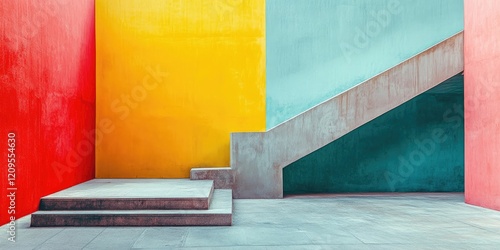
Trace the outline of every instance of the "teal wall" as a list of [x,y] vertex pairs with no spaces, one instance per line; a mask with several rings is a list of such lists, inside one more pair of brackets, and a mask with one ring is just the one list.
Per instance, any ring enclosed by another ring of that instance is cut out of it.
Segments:
[[388,69],[462,30],[463,30],[463,0],[316,0],[267,0],[266,5],[266,127],[269,129],[321,102],[354,86]]
[[422,94],[307,156],[283,169],[284,194],[313,193],[379,192],[424,192],[447,191],[461,192],[464,188],[464,151],[463,100],[463,76],[459,75]]

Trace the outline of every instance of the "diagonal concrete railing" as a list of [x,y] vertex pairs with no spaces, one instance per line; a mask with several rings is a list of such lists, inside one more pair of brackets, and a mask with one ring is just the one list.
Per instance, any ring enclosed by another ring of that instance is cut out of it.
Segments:
[[423,52],[376,76],[310,109],[266,132],[250,133],[232,133],[231,138],[231,169],[234,177],[233,198],[283,198],[283,184],[282,169],[293,162],[311,153],[377,117],[459,73],[463,71],[463,31]]

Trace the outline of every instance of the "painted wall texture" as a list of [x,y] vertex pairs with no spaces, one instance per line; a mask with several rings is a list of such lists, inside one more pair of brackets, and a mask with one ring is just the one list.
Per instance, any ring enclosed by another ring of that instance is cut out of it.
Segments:
[[[11,216],[19,218],[36,210],[41,197],[93,178],[94,174],[94,159],[95,84],[94,1],[48,0],[21,0],[17,1],[0,1],[0,138],[2,147],[0,155],[1,197],[0,225],[8,222]],[[8,133],[14,133],[14,141],[8,141]],[[8,178],[14,181],[12,186]],[[6,190],[13,187],[18,190]],[[8,177],[8,172],[15,174]],[[8,161],[13,164],[9,166]]]
[[190,168],[202,166],[229,166],[229,132],[246,131],[261,131],[265,129],[265,66],[264,1],[186,0],[96,0],[97,69],[97,114],[96,129],[101,132],[96,141],[96,176],[103,178],[164,177],[175,178],[188,177]]
[[266,80],[266,124],[267,130],[317,104],[342,92],[384,71],[463,30],[463,0],[444,0],[440,1],[428,0],[381,0],[377,1],[365,0],[339,0],[335,1],[323,0],[268,0],[266,6],[266,53],[267,57]]
[[284,194],[311,193],[385,192],[434,192],[438,191],[455,192],[462,192],[464,188],[464,147],[463,114],[463,76],[459,75],[392,110],[311,154],[284,168]]
[[500,110],[500,48],[499,44],[500,34],[500,2],[493,0],[477,1],[465,0],[465,35],[464,39],[465,49],[465,144],[465,202],[493,209],[500,210],[500,118],[498,114]]

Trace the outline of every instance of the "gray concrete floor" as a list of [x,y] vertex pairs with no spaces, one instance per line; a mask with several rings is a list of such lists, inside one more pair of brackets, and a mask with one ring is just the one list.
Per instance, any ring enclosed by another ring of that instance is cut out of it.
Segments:
[[7,235],[5,226],[0,229],[0,249],[121,249],[144,248],[237,249],[472,249],[500,249],[500,212],[463,204],[463,194],[400,194],[395,195],[296,197],[279,200],[234,200],[234,222],[232,227],[139,227],[61,228],[29,228],[29,216],[18,221],[17,243],[6,242]]

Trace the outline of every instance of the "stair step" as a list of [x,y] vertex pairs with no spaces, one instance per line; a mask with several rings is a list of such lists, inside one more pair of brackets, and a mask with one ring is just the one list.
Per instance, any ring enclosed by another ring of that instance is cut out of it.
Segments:
[[40,210],[153,210],[176,209],[188,209],[192,210],[201,209],[205,210],[209,208],[214,189],[214,182],[210,180],[193,181],[186,179],[94,179],[67,189],[42,198],[40,202]]
[[215,168],[192,168],[190,172],[190,180],[213,180],[215,189],[232,189],[234,182],[234,177],[233,170],[229,167],[219,167]]
[[76,211],[38,211],[32,214],[31,219],[31,227],[38,227],[71,226],[230,226],[232,223],[232,190],[224,189],[219,189],[214,191],[213,196],[213,200],[208,210],[116,210],[86,211],[82,210]]

